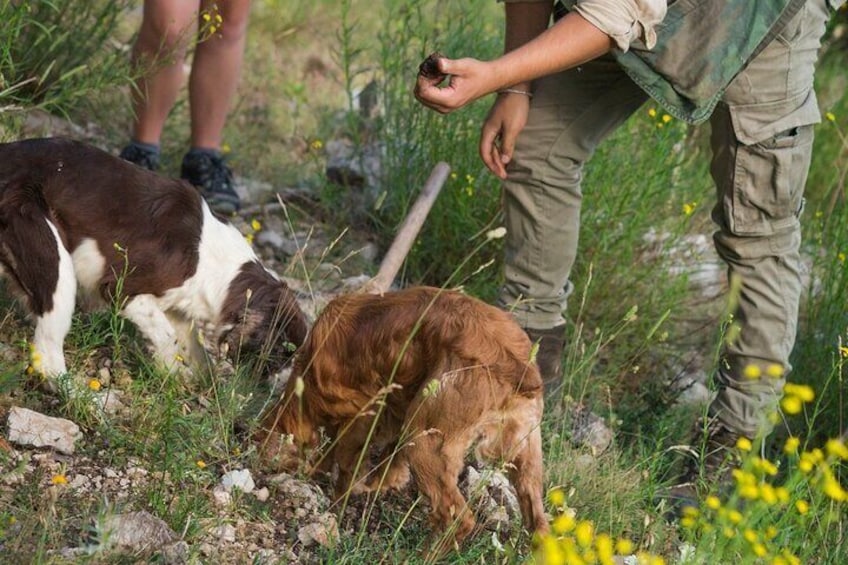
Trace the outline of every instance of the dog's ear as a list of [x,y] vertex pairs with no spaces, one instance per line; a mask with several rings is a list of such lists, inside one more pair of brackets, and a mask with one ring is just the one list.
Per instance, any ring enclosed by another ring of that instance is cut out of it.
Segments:
[[306,317],[298,304],[293,292],[285,283],[281,282],[278,299],[273,314],[273,320],[271,324],[277,331],[277,339],[281,338],[296,348],[300,347],[305,342],[308,331],[308,325]]
[[298,305],[293,292],[281,281],[279,287],[268,293],[255,294],[247,301],[245,306],[237,315],[235,320],[220,337],[218,345],[226,345],[229,356],[235,360],[245,353],[259,358],[260,366],[273,372],[281,370],[291,358],[295,350],[304,343],[308,330],[306,317]]

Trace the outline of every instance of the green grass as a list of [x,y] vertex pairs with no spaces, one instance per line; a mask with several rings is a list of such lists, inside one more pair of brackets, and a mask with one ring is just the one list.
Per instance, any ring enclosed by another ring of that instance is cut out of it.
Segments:
[[[570,445],[563,424],[550,416],[544,421],[546,483],[555,493],[550,512],[574,511],[576,523],[592,524],[592,544],[605,535],[632,540],[637,548],[675,563],[683,541],[692,549],[684,563],[723,562],[760,563],[741,526],[733,539],[723,535],[728,509],[741,509],[745,526],[762,538],[778,531],[767,547],[786,548],[807,563],[842,563],[848,559],[842,537],[848,524],[847,507],[823,493],[827,471],[846,485],[845,462],[834,456],[811,473],[800,470],[802,457],[781,452],[787,434],[802,438],[802,452],[812,453],[846,430],[846,357],[839,348],[848,345],[848,211],[845,183],[848,172],[848,97],[845,93],[846,51],[833,48],[824,55],[817,78],[822,110],[833,115],[818,127],[803,223],[804,247],[814,282],[806,292],[790,380],[811,385],[816,399],[786,421],[764,447],[781,468],[768,482],[788,488],[790,499],[781,507],[741,501],[737,493],[719,501],[725,515],[707,507],[684,529],[666,523],[651,499],[676,467],[673,446],[682,442],[699,409],[677,406],[668,385],[681,357],[698,351],[711,369],[719,343],[723,301],[693,295],[685,276],[668,276],[668,259],[651,252],[643,237],[651,230],[669,234],[669,245],[688,235],[713,233],[709,212],[715,195],[708,174],[707,130],[648,115],[648,104],[603,145],[587,168],[580,252],[572,278],[576,289],[568,308],[570,342],[565,362],[569,395],[590,404],[615,430],[614,445],[597,459]],[[431,51],[488,58],[501,49],[501,8],[495,3],[434,2],[255,1],[243,80],[225,134],[236,170],[279,187],[297,186],[316,193],[333,224],[324,228],[344,241],[353,222],[385,249],[436,161],[446,160],[454,170],[406,262],[400,280],[410,284],[462,285],[473,294],[492,300],[500,281],[500,247],[484,235],[499,224],[499,184],[478,161],[477,136],[489,99],[446,117],[424,110],[410,94],[419,61]],[[140,460],[156,477],[122,501],[70,496],[50,480],[61,468],[38,467],[27,482],[0,498],[0,545],[13,562],[56,562],[55,549],[89,543],[96,535],[95,516],[124,508],[149,510],[185,536],[197,561],[205,525],[221,520],[209,496],[222,471],[256,463],[254,454],[236,429],[256,425],[256,415],[272,400],[267,386],[253,377],[249,365],[223,373],[218,366],[190,377],[164,376],[151,367],[135,333],[113,310],[78,316],[68,340],[70,367],[88,373],[106,365],[127,395],[128,412],[121,418],[105,418],[80,403],[61,401],[36,389],[24,370],[28,330],[19,311],[4,300],[0,328],[11,351],[0,365],[0,407],[23,405],[73,419],[86,428],[83,456],[118,469]],[[28,12],[25,3],[3,3],[0,36],[0,135],[16,139],[25,111],[42,107],[81,120],[96,119],[111,146],[124,143],[129,126],[127,50],[120,48],[135,20],[123,11],[124,4],[51,0]],[[340,518],[343,533],[336,547],[315,550],[313,558],[332,563],[419,562],[429,530],[420,499],[406,493],[356,504],[368,509],[369,526],[348,515]],[[380,186],[364,221],[348,216],[348,192],[327,182],[323,174],[326,141],[345,136],[359,147],[378,140],[386,145]],[[507,538],[499,549],[488,532],[468,541],[450,563],[523,562],[531,552],[526,537]],[[169,119],[163,141],[166,172],[175,172],[188,138],[187,107],[183,96]],[[330,245],[320,258],[288,266],[295,277],[317,273],[313,263],[337,263],[344,274],[359,274],[341,251]],[[243,498],[227,518],[275,524],[274,506]],[[384,112],[366,120],[356,111],[355,94],[374,80]],[[13,476],[16,465],[0,449],[0,475]],[[310,221],[305,211],[291,210],[298,227]],[[124,562],[95,554],[79,562]],[[799,499],[811,505],[805,515],[793,510]]]

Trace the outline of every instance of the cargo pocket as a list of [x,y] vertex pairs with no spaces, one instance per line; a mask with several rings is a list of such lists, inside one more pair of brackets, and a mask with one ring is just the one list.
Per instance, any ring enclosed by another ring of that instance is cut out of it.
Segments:
[[803,194],[809,166],[813,139],[813,125],[799,125],[780,132],[765,140],[750,145],[740,144],[737,147],[732,198],[725,201],[733,209],[725,211],[731,232],[741,236],[766,236],[785,231],[797,225],[803,202]]

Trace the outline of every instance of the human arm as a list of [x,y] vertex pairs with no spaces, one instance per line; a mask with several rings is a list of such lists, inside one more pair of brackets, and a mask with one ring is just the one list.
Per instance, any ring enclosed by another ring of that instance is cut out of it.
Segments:
[[[576,66],[606,53],[612,46],[612,39],[580,15],[574,12],[568,14],[553,26],[543,31],[518,47],[491,61],[482,61],[471,58],[454,59],[442,58],[438,60],[439,71],[451,77],[447,86],[439,86],[440,80],[419,76],[415,89],[415,95],[422,104],[442,113],[448,113],[493,92],[506,88],[529,84],[533,79]],[[516,41],[533,28],[533,22],[526,21],[517,28],[515,35]],[[528,10],[542,3],[512,4],[516,10]]]
[[[527,81],[510,85],[511,92],[499,92],[483,124],[479,144],[479,153],[486,167],[500,178],[506,178],[505,166],[511,159],[516,138],[525,125],[528,117],[530,97],[532,96],[532,83]],[[533,2],[531,3],[506,3],[505,8],[505,45],[504,52],[508,53],[532,40],[547,29],[552,10],[552,2]]]
[[[512,38],[507,37],[508,48],[503,56],[488,62],[468,58],[453,60],[443,58],[439,60],[439,71],[450,76],[450,85],[439,88],[441,80],[419,77],[415,90],[416,97],[424,104],[442,113],[447,113],[494,91],[528,82],[536,78],[575,67],[605,53],[614,47],[625,52],[634,40],[640,39],[647,48],[652,48],[656,40],[653,27],[665,17],[667,0],[577,0],[569,13],[548,29],[540,28],[537,16],[544,8],[549,15],[551,0],[506,0],[508,28],[511,19],[515,27]],[[509,42],[515,40],[516,46],[509,50]]]

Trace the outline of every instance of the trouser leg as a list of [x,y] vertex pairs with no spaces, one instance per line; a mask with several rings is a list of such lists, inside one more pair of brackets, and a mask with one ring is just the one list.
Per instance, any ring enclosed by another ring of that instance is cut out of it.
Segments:
[[740,282],[734,318],[738,334],[732,329],[724,346],[722,358],[716,374],[717,394],[709,412],[730,430],[750,437],[769,428],[768,413],[775,408],[783,385],[783,376],[790,370],[789,358],[796,336],[799,300],[801,295],[800,216],[813,142],[812,124],[820,120],[813,87],[814,68],[827,16],[826,0],[808,2],[778,38],[768,45],[734,80],[711,119],[713,158],[710,171],[716,184],[718,201],[712,215],[719,228],[714,237],[717,251],[727,264],[730,278]]
[[519,136],[503,189],[503,203],[507,232],[505,244],[505,281],[499,297],[500,306],[512,310],[522,327],[537,329],[550,328],[564,323],[563,313],[571,287],[569,277],[576,255],[580,217],[582,167],[599,143],[641,105],[647,97],[625,74],[613,60],[605,57],[577,68],[541,79],[536,84],[527,125]]

